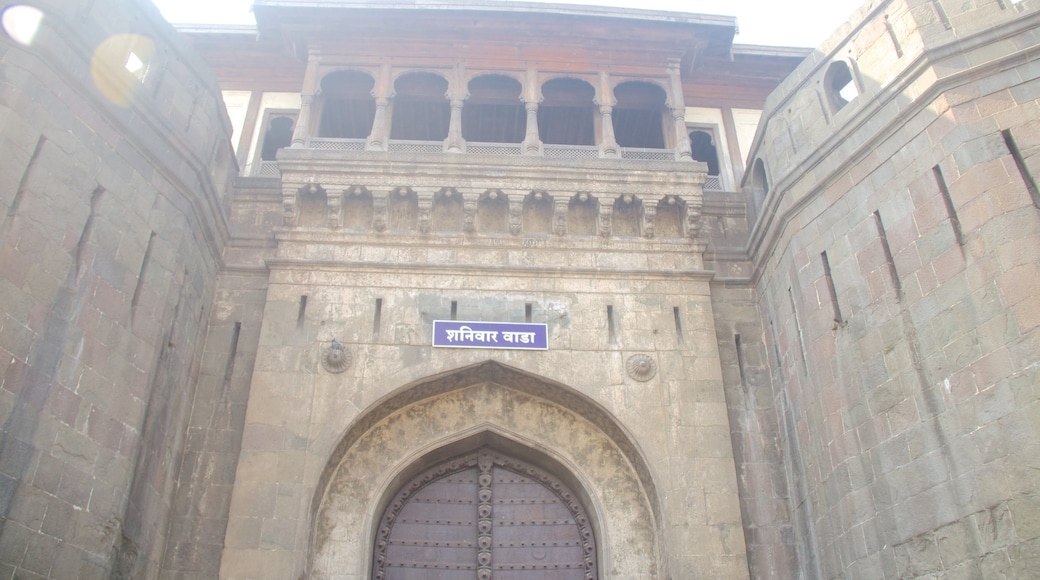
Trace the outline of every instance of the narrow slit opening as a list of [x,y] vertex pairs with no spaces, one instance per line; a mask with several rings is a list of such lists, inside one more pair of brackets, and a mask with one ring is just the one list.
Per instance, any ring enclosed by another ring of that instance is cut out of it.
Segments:
[[458,306],[457,301],[451,301],[450,310],[450,320],[457,320],[457,310]]
[[1013,158],[1019,173],[1026,186],[1035,207],[1040,208],[1040,190],[1034,178],[1030,173],[1023,157],[1009,129],[1001,131],[1006,146]]
[[739,376],[742,387],[747,388],[746,374],[742,341],[740,334],[734,334],[734,340]]
[[902,301],[903,295],[903,291],[891,248],[888,240],[886,231],[881,217],[879,211],[874,211],[873,216],[875,225],[882,247],[883,253],[885,257],[891,282],[896,293],[897,300]]
[[76,247],[75,270],[75,276],[78,281],[81,272],[84,268],[84,263],[86,256],[86,248],[92,233],[94,220],[98,212],[101,198],[105,191],[103,187],[99,186],[92,192],[90,203],[90,210],[82,230]]
[[226,364],[224,378],[225,384],[231,381],[233,375],[241,328],[241,322],[235,322],[232,334],[229,352]]
[[789,299],[792,310],[792,319],[794,323],[797,337],[800,357],[803,372],[807,372],[807,363],[805,349],[805,341],[803,331],[800,322],[798,310],[792,288],[788,287],[788,293]]
[[131,301],[131,320],[135,316],[145,281],[149,263],[150,263],[156,234],[153,230],[150,235],[140,267],[134,292]]
[[301,295],[299,301],[298,315],[297,322],[297,328],[302,328],[304,324],[305,320],[306,311],[308,296],[306,295]]
[[820,253],[827,286],[833,311],[834,322],[840,325],[844,325],[844,320],[841,311],[830,265],[826,251]]
[[776,361],[777,368],[782,372],[783,365],[776,328],[773,319],[770,319],[769,322],[773,354]]
[[684,336],[681,319],[681,312],[679,306],[675,306],[673,309],[673,315],[674,321],[677,340],[678,345],[682,346],[684,343]]
[[607,314],[608,336],[608,342],[612,345],[616,345],[616,324],[614,316],[614,310],[612,305],[608,305],[606,310]]
[[532,323],[533,313],[533,303],[525,303],[525,323]]
[[886,31],[894,47],[897,57],[902,57],[904,53],[895,31],[889,19],[888,15],[885,15],[884,20]]
[[381,313],[383,302],[382,298],[376,298],[375,303],[375,309],[373,321],[373,336],[375,340],[378,340],[380,336],[381,326]]
[[944,9],[938,0],[932,0],[932,5],[938,17],[946,30],[951,30],[952,26],[948,16]]
[[939,189],[940,194],[957,243],[963,250],[964,244],[964,239],[962,230],[956,210],[940,165],[933,166],[933,175]]

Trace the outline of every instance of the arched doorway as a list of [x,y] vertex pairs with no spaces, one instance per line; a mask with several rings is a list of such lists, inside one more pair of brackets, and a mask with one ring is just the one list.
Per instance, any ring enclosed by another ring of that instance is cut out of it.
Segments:
[[[563,497],[575,499],[584,510],[593,541],[592,572],[584,572],[580,578],[647,580],[668,576],[660,567],[661,518],[655,484],[641,451],[614,418],[582,394],[561,384],[490,361],[433,376],[402,387],[354,420],[328,458],[312,497],[313,516],[305,577],[319,579],[345,577],[374,578],[385,516],[403,490],[430,470],[452,464],[452,460],[488,448],[552,476],[561,486]],[[511,575],[512,570],[492,570],[491,579],[561,578],[555,569],[542,576]],[[444,569],[428,567],[428,574],[405,578],[446,578]],[[476,569],[460,571],[467,580],[478,578]],[[555,493],[555,482],[547,485]]]
[[380,580],[476,579],[545,580],[588,580],[596,577],[595,539],[584,508],[565,483],[550,473],[526,461],[509,456],[487,447],[444,461],[414,477],[400,488],[382,514],[373,559],[373,578]]

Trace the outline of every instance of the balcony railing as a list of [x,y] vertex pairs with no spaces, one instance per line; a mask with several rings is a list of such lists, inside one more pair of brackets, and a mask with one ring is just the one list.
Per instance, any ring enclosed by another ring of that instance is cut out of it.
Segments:
[[595,146],[561,145],[543,145],[543,156],[547,158],[560,159],[597,159],[599,156],[599,148]]
[[325,150],[354,151],[364,151],[366,146],[366,139],[325,138],[314,137],[307,139],[307,147],[312,149]]
[[388,152],[395,153],[441,153],[444,149],[444,144],[440,141],[417,141],[395,140],[388,141]]
[[621,154],[622,159],[640,160],[647,161],[676,161],[676,155],[674,149],[654,149],[621,147]]
[[466,150],[468,154],[485,155],[510,156],[520,155],[523,153],[522,144],[518,143],[492,143],[472,142],[467,144]]
[[263,160],[247,166],[245,168],[244,174],[254,177],[280,177],[281,173],[279,167],[278,162],[273,160]]
[[[567,159],[572,160],[599,159],[600,148],[595,146],[560,145],[543,145],[543,157],[551,159]],[[366,151],[366,139],[350,139],[313,137],[306,140],[306,148],[315,150],[338,151]],[[493,143],[471,142],[466,145],[466,153],[474,155],[505,156],[519,156],[523,154],[523,143]],[[388,152],[411,153],[443,153],[443,141],[419,141],[391,140],[388,145]],[[675,161],[675,151],[670,149],[620,148],[621,158],[626,160],[647,161]],[[277,177],[281,175],[278,162],[265,160],[246,167],[244,174],[256,177]],[[707,191],[724,191],[723,183],[720,175],[707,175],[703,188]]]

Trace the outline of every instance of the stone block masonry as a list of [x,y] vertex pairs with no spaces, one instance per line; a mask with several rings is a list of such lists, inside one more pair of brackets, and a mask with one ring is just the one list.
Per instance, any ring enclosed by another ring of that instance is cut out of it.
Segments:
[[[1035,202],[1035,120],[1038,109],[1037,4],[939,2],[886,2],[863,8],[848,34],[835,35],[771,96],[752,156],[764,160],[770,187],[763,214],[752,231],[750,244],[761,311],[777,318],[771,390],[779,423],[793,425],[784,435],[785,469],[794,485],[789,506],[806,533],[799,540],[803,571],[825,578],[895,578],[1009,575],[1028,578],[1037,569],[1030,512],[1040,504],[1030,466],[1040,463],[1037,385],[1040,345],[1035,305],[1040,298],[1037,249],[1040,245],[1040,210]],[[850,68],[859,96],[842,103],[831,97],[840,86],[828,85],[835,61]],[[782,118],[791,124],[798,149],[765,147],[789,136],[774,129]]]
[[[203,64],[190,54],[149,3],[116,0],[35,3],[42,16],[32,43],[22,46],[6,38],[0,58],[7,88],[0,99],[0,133],[5,157],[0,174],[0,305],[0,575],[29,578],[156,577],[163,561],[177,470],[184,458],[185,435],[222,246],[227,235],[230,129],[220,106],[220,94]],[[127,69],[131,53],[141,60],[141,69]]]

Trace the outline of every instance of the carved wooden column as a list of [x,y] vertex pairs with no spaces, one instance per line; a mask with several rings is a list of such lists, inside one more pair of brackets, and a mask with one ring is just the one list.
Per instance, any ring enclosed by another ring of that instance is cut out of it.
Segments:
[[465,100],[470,96],[465,86],[464,71],[462,65],[456,65],[452,82],[447,95],[450,101],[450,114],[448,135],[443,150],[450,153],[465,153],[465,142],[462,135],[462,109]]
[[432,206],[436,191],[427,190],[425,191],[416,191],[418,199],[418,230],[424,234],[429,233],[431,229],[432,213]]
[[668,103],[673,119],[675,129],[676,149],[676,158],[681,161],[692,161],[691,145],[685,121],[685,108],[679,63],[678,59],[671,59],[667,67],[670,83],[669,88]]
[[366,150],[373,151],[385,151],[387,142],[387,113],[389,102],[394,93],[392,85],[391,70],[390,65],[384,64],[380,70],[379,77],[371,93],[375,100],[376,108],[372,129],[366,143]]
[[559,196],[554,201],[553,228],[554,235],[565,236],[567,232],[567,216],[569,205],[569,200],[563,196]]
[[539,133],[537,113],[538,107],[542,99],[538,82],[537,72],[533,68],[527,70],[526,86],[523,99],[526,112],[526,129],[523,147],[524,155],[542,155],[543,151]]
[[320,57],[317,53],[309,52],[307,66],[305,72],[303,85],[301,93],[301,105],[294,132],[292,146],[298,148],[304,147],[310,136],[310,118],[314,100],[319,92],[319,77]]
[[598,233],[601,237],[610,238],[612,231],[612,218],[615,201],[600,195],[600,200],[598,220]]
[[327,215],[327,224],[330,229],[339,229],[341,226],[341,218],[343,199],[346,191],[342,189],[326,189],[328,214]]
[[374,231],[379,232],[384,232],[387,228],[388,197],[390,192],[383,190],[378,191],[372,191],[373,207],[373,222],[372,226]]
[[655,221],[657,206],[657,204],[652,202],[652,200],[644,200],[642,207],[642,221],[641,225],[643,238],[651,239],[655,237]]
[[599,157],[604,158],[613,158],[620,157],[619,152],[619,148],[615,138],[612,121],[612,111],[613,107],[616,103],[610,84],[609,75],[605,72],[600,72],[600,97],[595,101],[599,108],[602,126],[600,149]]
[[524,200],[526,196],[524,192],[513,191],[507,195],[509,206],[509,230],[512,235],[520,235],[523,230],[523,208]]

